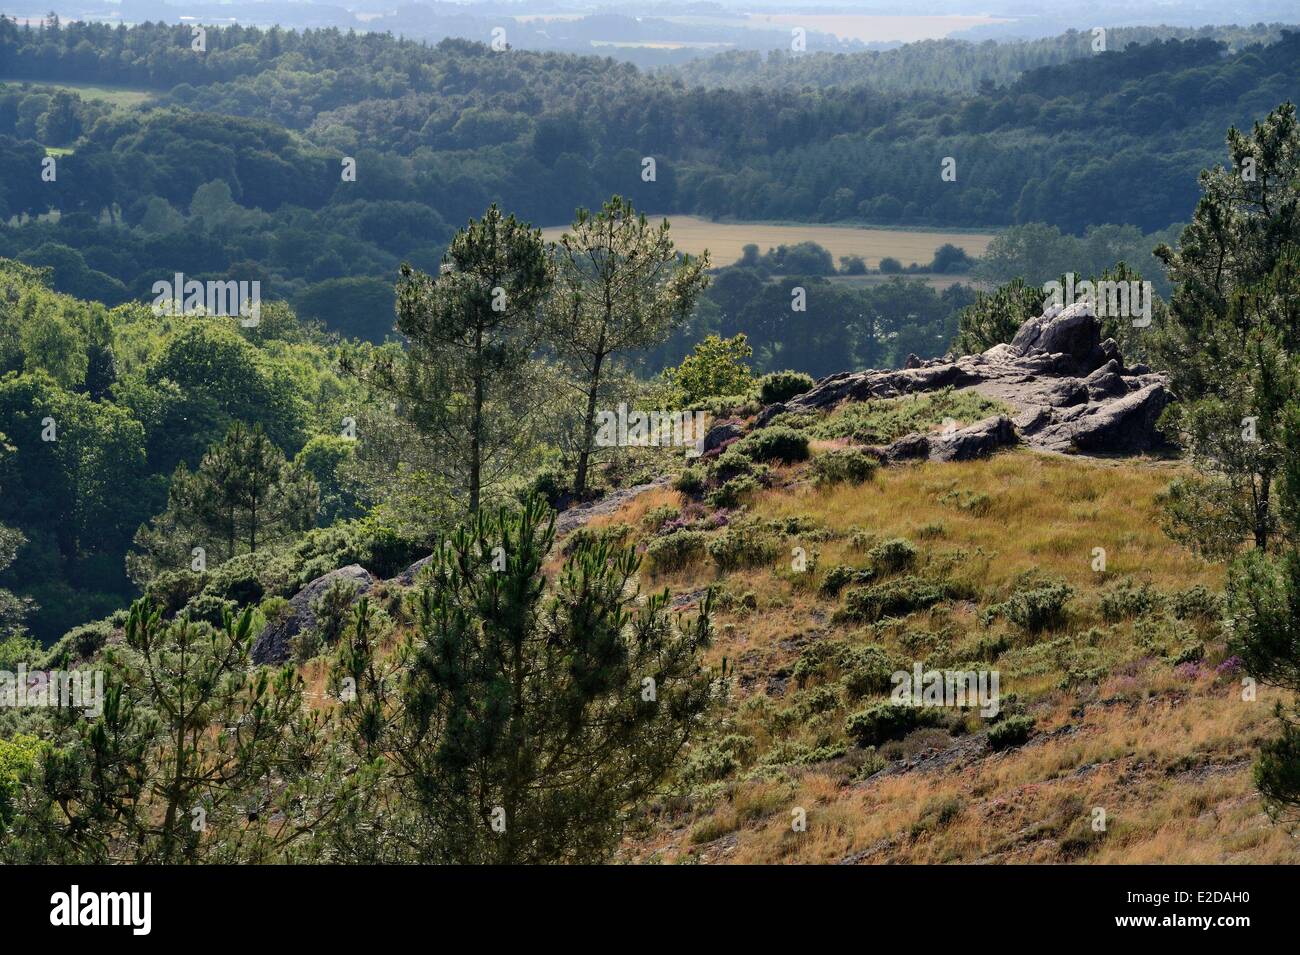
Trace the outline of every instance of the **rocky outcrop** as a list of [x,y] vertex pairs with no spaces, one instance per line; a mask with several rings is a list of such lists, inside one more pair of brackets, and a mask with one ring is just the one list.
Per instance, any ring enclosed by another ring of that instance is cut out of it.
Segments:
[[669,478],[665,476],[648,483],[615,491],[597,501],[567,509],[556,516],[556,536],[562,536],[583,525],[595,517],[614,513],[631,500],[645,492],[668,486]]
[[1052,307],[1024,324],[1009,344],[1000,344],[978,355],[910,362],[905,369],[836,374],[822,379],[809,391],[763,411],[755,425],[762,426],[782,412],[828,411],[843,402],[921,394],[949,387],[977,392],[1005,403],[1012,411],[1011,419],[989,419],[947,435],[909,435],[878,451],[886,462],[923,459],[964,460],[1019,441],[1029,447],[1047,451],[1096,455],[1141,453],[1162,448],[1166,441],[1155,426],[1159,415],[1174,398],[1164,377],[1140,365],[1126,370],[1116,342],[1100,338],[1101,324],[1086,301],[1066,308]]
[[279,664],[288,660],[292,653],[292,640],[301,631],[315,627],[317,623],[314,605],[336,580],[345,580],[354,583],[357,597],[369,591],[375,585],[375,578],[359,564],[353,564],[332,571],[313,580],[289,600],[289,612],[283,619],[267,625],[258,637],[251,652],[252,661],[257,664]]

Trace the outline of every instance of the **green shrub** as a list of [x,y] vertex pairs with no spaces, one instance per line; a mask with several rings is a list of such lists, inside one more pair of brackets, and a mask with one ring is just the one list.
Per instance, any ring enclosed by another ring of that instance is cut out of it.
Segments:
[[873,623],[887,616],[900,616],[926,608],[945,599],[949,594],[946,586],[908,575],[904,577],[868,586],[851,589],[847,592],[842,616],[847,619]]
[[805,373],[787,370],[774,372],[762,376],[758,381],[760,402],[765,405],[784,402],[811,389],[815,383],[813,378]]
[[753,474],[754,470],[754,462],[734,445],[725,450],[710,464],[710,478],[719,483],[724,483],[737,477]]
[[21,662],[29,668],[35,668],[37,661],[45,655],[42,644],[34,638],[17,631],[0,640],[0,671],[15,672]]
[[706,476],[702,467],[688,466],[681,471],[673,480],[673,489],[688,495],[697,495],[703,492],[706,486]]
[[1126,579],[1103,595],[1100,604],[1101,615],[1108,622],[1116,622],[1144,615],[1159,609],[1163,602],[1160,594],[1146,582],[1139,586],[1134,586],[1132,579]]
[[1200,584],[1193,587],[1174,594],[1171,600],[1171,609],[1176,618],[1182,620],[1196,619],[1213,621],[1218,619],[1224,610],[1221,598]]
[[175,570],[161,573],[152,578],[145,588],[145,595],[154,604],[161,607],[164,615],[169,616],[176,614],[208,585],[210,577],[205,573],[198,573],[188,570]]
[[844,672],[841,682],[849,696],[854,699],[889,691],[893,685],[892,676],[900,667],[900,662],[882,646],[863,646],[852,648],[839,665]]
[[665,504],[656,507],[648,511],[642,518],[642,527],[650,533],[656,533],[668,522],[677,519],[680,515],[680,510],[673,505]]
[[555,507],[561,499],[572,491],[571,477],[568,471],[556,464],[541,467],[524,486],[518,496],[522,502],[533,496],[541,496],[550,506]]
[[870,569],[856,569],[843,564],[832,567],[826,574],[819,588],[822,595],[829,597],[836,597],[843,588],[851,583],[866,583],[875,573]]
[[903,538],[894,538],[879,543],[867,553],[874,570],[881,575],[891,574],[911,567],[916,560],[917,549],[911,542]]
[[258,609],[269,624],[281,623],[291,612],[292,608],[288,599],[277,595],[273,595],[263,600]]
[[857,444],[878,445],[888,444],[908,434],[927,431],[949,419],[965,425],[1008,410],[1004,404],[971,391],[958,391],[949,388],[922,395],[846,403],[810,428],[812,437],[827,439],[847,439]]
[[89,660],[102,649],[114,632],[114,628],[109,621],[95,621],[75,627],[62,637],[58,645],[66,647],[68,655],[65,659],[69,662]]
[[757,430],[739,441],[735,447],[752,460],[757,461],[781,460],[788,463],[806,460],[809,456],[808,439],[805,435],[791,428],[779,425]]
[[746,474],[730,480],[726,482],[706,495],[705,499],[709,506],[716,508],[735,509],[742,505],[749,496],[761,487],[758,481],[754,476]]
[[1029,739],[1036,723],[1032,717],[1025,715],[1015,715],[1002,720],[991,727],[988,734],[988,741],[991,748],[995,750],[1001,750],[1021,745]]
[[1061,582],[1053,582],[1029,589],[1019,590],[1000,606],[1000,611],[1008,620],[1028,633],[1036,634],[1048,629],[1063,626],[1066,620],[1066,606],[1073,593],[1071,586]]
[[674,533],[654,538],[647,546],[645,553],[647,568],[655,573],[671,573],[685,568],[703,557],[706,547],[707,535],[702,531],[680,530]]
[[862,484],[873,479],[879,466],[877,459],[861,448],[842,448],[831,450],[817,455],[812,459],[811,472],[815,484],[822,485],[832,485],[841,483]]
[[781,550],[781,544],[756,522],[744,522],[730,525],[720,534],[709,541],[707,545],[708,553],[721,570],[728,571],[767,563],[773,560]]
[[561,553],[567,556],[584,547],[588,547],[602,543],[615,547],[623,545],[632,532],[632,528],[625,522],[615,522],[601,527],[582,526],[576,529],[566,537],[561,548]]
[[689,785],[698,785],[725,779],[747,764],[752,758],[755,740],[739,734],[730,734],[720,739],[694,748],[683,767],[683,780]]
[[44,751],[49,747],[48,743],[35,736],[26,734],[17,734],[8,739],[0,739],[0,828],[13,822],[13,797],[21,781],[36,769]]
[[887,701],[879,701],[848,717],[845,724],[845,732],[858,747],[877,746],[890,740],[900,739],[918,727],[937,724],[939,714],[933,709],[897,704]]

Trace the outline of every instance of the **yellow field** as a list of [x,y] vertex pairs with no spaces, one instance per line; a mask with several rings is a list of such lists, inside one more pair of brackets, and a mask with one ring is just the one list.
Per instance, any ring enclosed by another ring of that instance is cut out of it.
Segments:
[[[828,249],[835,258],[847,255],[860,255],[870,268],[878,268],[881,257],[892,256],[906,266],[914,262],[924,264],[930,262],[936,249],[947,242],[958,246],[972,256],[982,255],[992,239],[992,234],[877,229],[830,225],[780,225],[760,223],[718,223],[692,216],[669,216],[673,238],[678,248],[695,255],[708,250],[715,266],[729,265],[741,258],[744,245],[755,243],[763,252],[782,244],[790,245],[811,240]],[[567,227],[557,226],[543,229],[544,237],[550,241],[557,240]]]
[[843,39],[852,39],[864,42],[912,42],[945,37],[955,32],[989,24],[1011,22],[1007,19],[987,16],[963,16],[957,15],[935,16],[838,14],[752,14],[745,25],[753,28],[802,27],[806,30],[832,34]]
[[104,101],[119,107],[129,107],[139,105],[153,99],[154,94],[147,90],[119,86],[62,82],[54,83],[37,80],[7,79],[0,78],[0,85],[7,84],[15,86],[26,84],[36,90],[51,90],[62,89],[77,93],[84,101]]

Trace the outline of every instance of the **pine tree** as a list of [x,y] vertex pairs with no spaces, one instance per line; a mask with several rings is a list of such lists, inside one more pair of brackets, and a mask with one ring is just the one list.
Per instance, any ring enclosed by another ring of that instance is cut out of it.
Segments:
[[88,721],[80,710],[57,709],[58,743],[42,751],[38,769],[14,795],[14,822],[6,840],[0,840],[0,858],[7,862],[120,863],[269,862],[282,858],[286,848],[324,822],[338,806],[329,800],[311,800],[309,816],[301,811],[326,758],[320,720],[304,707],[301,677],[287,668],[277,673],[247,665],[253,609],[217,628],[183,619],[168,623],[142,599],[131,607],[123,645],[105,650],[102,712]]
[[167,509],[138,531],[134,542],[140,552],[127,559],[134,578],[143,583],[162,570],[188,569],[192,548],[202,547],[207,561],[214,566],[242,552],[250,553],[312,527],[319,509],[319,488],[301,463],[289,463],[260,427],[236,422],[221,441],[211,447],[193,473],[181,463],[171,479]]
[[369,367],[349,367],[400,402],[403,411],[420,430],[434,438],[442,448],[440,459],[466,493],[469,513],[478,511],[484,489],[509,472],[512,461],[527,443],[520,439],[534,405],[530,370],[533,351],[541,332],[539,309],[551,284],[550,266],[540,232],[493,207],[454,235],[437,278],[403,265],[397,293],[397,327],[410,343],[400,360],[380,352]]
[[1175,250],[1163,245],[1156,250],[1176,285],[1166,319],[1161,323],[1152,345],[1156,361],[1167,369],[1177,401],[1166,413],[1163,424],[1178,436],[1201,475],[1175,484],[1168,499],[1169,530],[1179,539],[1209,555],[1227,555],[1248,539],[1261,549],[1269,546],[1279,526],[1273,483],[1280,467],[1283,411],[1296,393],[1295,355],[1300,344],[1300,313],[1297,309],[1297,249],[1300,245],[1300,133],[1293,104],[1278,107],[1248,135],[1231,128],[1227,138],[1233,168],[1217,167],[1201,174],[1202,197]]
[[612,370],[611,363],[622,352],[660,345],[686,319],[707,283],[708,254],[696,259],[679,256],[670,237],[667,219],[653,227],[621,196],[613,196],[596,215],[579,208],[571,229],[558,241],[556,286],[548,306],[548,341],[571,370],[583,402],[573,492],[579,500],[586,493],[598,402]]
[[639,557],[632,551],[585,539],[572,550],[551,587],[542,569],[554,539],[554,515],[536,499],[517,514],[483,515],[450,538],[415,605],[418,626],[394,656],[380,660],[363,614],[341,644],[333,684],[354,689],[355,698],[341,710],[360,764],[385,767],[371,797],[383,808],[385,847],[365,846],[367,858],[392,853],[415,862],[500,863],[591,862],[606,860],[617,845],[627,813],[663,783],[715,695],[714,681],[699,660],[710,639],[708,601],[690,624],[670,619],[666,592],[641,601],[633,584]]

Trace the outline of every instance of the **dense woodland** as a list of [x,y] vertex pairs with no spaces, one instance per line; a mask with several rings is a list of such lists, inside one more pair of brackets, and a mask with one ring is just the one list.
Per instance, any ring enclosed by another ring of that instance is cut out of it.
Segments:
[[[68,93],[11,84],[0,87],[0,159],[6,169],[32,171],[0,181],[0,216],[20,223],[0,231],[0,254],[52,269],[56,289],[111,304],[146,299],[152,282],[177,270],[200,279],[230,275],[263,280],[264,293],[343,333],[380,340],[388,331],[383,304],[400,261],[433,269],[456,227],[494,202],[538,226],[562,223],[613,194],[627,196],[641,211],[739,218],[988,228],[1045,221],[1071,235],[1111,223],[1156,233],[1184,220],[1195,199],[1195,175],[1212,161],[1222,128],[1245,124],[1300,91],[1298,36],[1229,48],[1218,39],[1168,40],[1033,69],[1017,77],[995,73],[979,90],[900,88],[865,74],[848,85],[705,88],[606,59],[517,51],[502,56],[479,44],[449,40],[431,47],[386,36],[234,28],[208,31],[206,53],[193,52],[188,28],[146,25],[133,29],[73,23],[55,29],[0,24],[0,78],[124,85],[149,90],[156,97],[144,106],[117,110]],[[962,68],[969,49],[937,47],[931,77]],[[53,183],[39,176],[46,147],[62,150]],[[955,183],[939,177],[943,157],[957,160]],[[356,158],[356,181],[342,181],[342,158]],[[644,156],[656,159],[655,181],[642,180]]]

